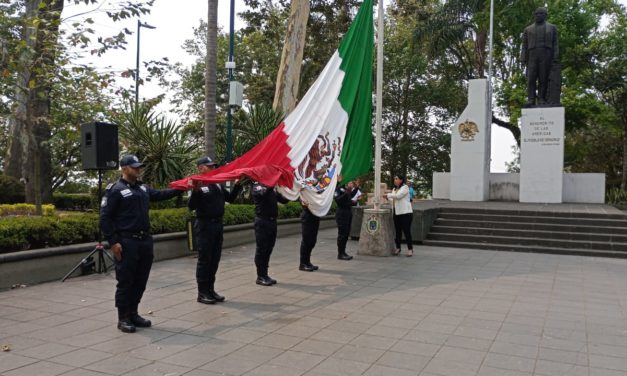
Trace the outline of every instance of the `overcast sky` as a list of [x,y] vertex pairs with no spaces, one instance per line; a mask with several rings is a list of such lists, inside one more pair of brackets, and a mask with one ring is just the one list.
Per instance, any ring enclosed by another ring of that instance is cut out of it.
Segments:
[[[199,25],[201,19],[207,20],[207,0],[156,0],[150,14],[141,20],[157,28],[153,30],[142,28],[141,33],[141,61],[159,60],[164,57],[168,57],[171,62],[180,62],[186,65],[191,65],[194,61],[195,57],[187,55],[181,47],[184,41],[193,37],[193,28]],[[505,172],[505,163],[513,160],[512,147],[515,143],[514,139],[510,132],[498,126],[492,126],[492,153],[491,172]],[[98,67],[103,69],[109,65],[114,72],[121,72],[135,67],[136,55],[136,36],[132,35],[128,40],[128,45],[126,50],[108,52],[103,58],[88,57]],[[94,27],[99,35],[111,35],[125,26],[135,33],[137,26],[137,19],[114,23],[102,12],[90,15],[95,21]],[[223,30],[228,31],[230,0],[219,0],[218,23]],[[140,98],[147,98],[156,96],[163,91],[155,84],[147,83],[140,87]],[[80,12],[84,12],[86,7],[68,6],[64,12],[64,17]],[[236,13],[242,10],[244,6],[242,0],[236,0]],[[241,28],[243,23],[236,15],[235,29]],[[223,62],[218,62],[219,67],[223,67]],[[237,63],[237,51],[235,51],[235,60]],[[619,1],[625,5],[627,0]],[[103,9],[110,5],[104,4]],[[390,2],[385,0],[384,5]]]

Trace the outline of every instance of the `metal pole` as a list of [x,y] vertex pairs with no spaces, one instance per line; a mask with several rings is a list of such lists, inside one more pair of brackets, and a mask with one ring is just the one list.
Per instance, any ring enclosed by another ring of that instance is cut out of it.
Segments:
[[378,0],[378,15],[377,38],[377,62],[376,85],[376,121],[375,158],[375,185],[374,189],[375,193],[374,200],[374,209],[380,209],[381,191],[381,140],[382,136],[381,132],[382,112],[382,98],[383,76],[383,45],[384,33],[383,10],[383,0]]
[[[226,155],[225,160],[227,163],[231,161],[232,155],[232,109],[230,104],[228,108],[227,119],[227,135],[226,133],[227,140]],[[230,7],[230,24],[229,47],[229,62],[233,62],[234,54],[234,12],[235,0],[231,0]],[[229,91],[230,89],[230,84],[233,80],[233,69],[229,67]]]
[[137,22],[137,43],[136,60],[135,83],[135,107],[137,108],[138,104],[139,88],[139,75],[140,53],[140,35],[141,23],[139,19]]

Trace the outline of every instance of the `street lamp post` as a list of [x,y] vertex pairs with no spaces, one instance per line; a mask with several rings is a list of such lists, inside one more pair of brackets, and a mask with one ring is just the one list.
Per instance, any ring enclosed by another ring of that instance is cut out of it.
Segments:
[[136,59],[135,82],[135,107],[137,108],[138,105],[139,93],[140,59],[140,30],[142,26],[149,29],[153,29],[157,28],[146,23],[142,23],[139,19],[137,22],[137,48]]
[[[232,81],[233,81],[234,55],[234,12],[235,0],[231,0],[230,5],[230,23],[229,46],[229,59],[227,64],[228,68],[229,82],[229,88]],[[226,136],[227,140],[225,162],[230,162],[232,157],[232,113],[233,109],[229,103],[227,117],[227,132]]]

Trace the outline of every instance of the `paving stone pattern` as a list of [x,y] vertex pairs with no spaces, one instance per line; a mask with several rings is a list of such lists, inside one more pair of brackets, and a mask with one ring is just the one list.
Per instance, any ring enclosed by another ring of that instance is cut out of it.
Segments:
[[[225,250],[218,276],[217,290],[227,296],[227,303],[209,306],[196,303],[195,259],[191,257],[155,263],[140,312],[153,321],[153,328],[126,335],[117,330],[113,301],[115,282],[113,274],[78,277],[62,283],[54,282],[0,293],[0,345],[10,346],[10,351],[0,352],[0,376],[184,375],[189,376],[237,375],[320,376],[326,375],[515,376],[545,375],[592,376],[627,376],[627,260],[601,258],[517,253],[416,246],[414,258],[357,256],[349,262],[335,260],[335,230],[321,231],[312,259],[321,269],[312,273],[297,271],[299,236],[280,238],[271,261],[271,275],[280,282],[274,287],[256,286],[253,262],[254,244]],[[350,241],[349,252],[355,255],[358,242]]]

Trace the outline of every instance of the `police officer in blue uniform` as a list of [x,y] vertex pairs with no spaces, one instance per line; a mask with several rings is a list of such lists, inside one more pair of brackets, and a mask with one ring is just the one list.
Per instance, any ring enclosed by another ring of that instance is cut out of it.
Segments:
[[277,225],[278,209],[277,202],[286,203],[290,201],[278,193],[274,187],[269,187],[258,182],[254,182],[252,188],[252,195],[255,206],[256,215],[254,224],[255,228],[256,245],[255,262],[257,273],[256,285],[269,286],[276,284],[278,282],[268,275],[269,260],[275,244],[277,233]]
[[136,327],[151,327],[151,322],[141,317],[138,313],[138,306],[146,287],[153,260],[153,242],[150,232],[149,209],[149,201],[157,201],[169,199],[183,193],[174,189],[160,190],[154,190],[139,181],[140,169],[144,166],[135,155],[124,155],[120,162],[122,177],[116,182],[108,185],[101,203],[100,224],[103,235],[108,242],[116,261],[115,265],[117,285],[115,296],[115,303],[118,310],[118,329],[127,333],[132,333],[136,331]]
[[[197,301],[204,304],[213,304],[224,301],[225,297],[217,293],[214,288],[216,273],[218,269],[221,256],[223,239],[223,217],[225,210],[225,202],[233,202],[243,187],[236,181],[231,192],[227,191],[225,187],[218,184],[194,185],[188,204],[189,209],[196,211],[196,219],[194,223],[194,234],[198,242],[198,258],[196,272],[198,291]],[[196,164],[200,174],[215,169],[216,164],[208,157],[204,157],[197,160]]]
[[350,260],[354,258],[346,253],[346,246],[350,233],[352,218],[352,209],[353,203],[352,196],[352,192],[354,188],[353,182],[349,182],[346,186],[340,184],[336,189],[334,196],[337,205],[335,218],[338,229],[338,235],[337,239],[338,253],[337,258],[340,260]]
[[320,217],[316,216],[309,210],[307,201],[300,201],[303,206],[303,211],[301,215],[301,222],[302,236],[300,248],[300,261],[299,270],[303,271],[312,272],[319,269],[318,266],[311,264],[311,254],[317,240],[318,230],[319,232]]

